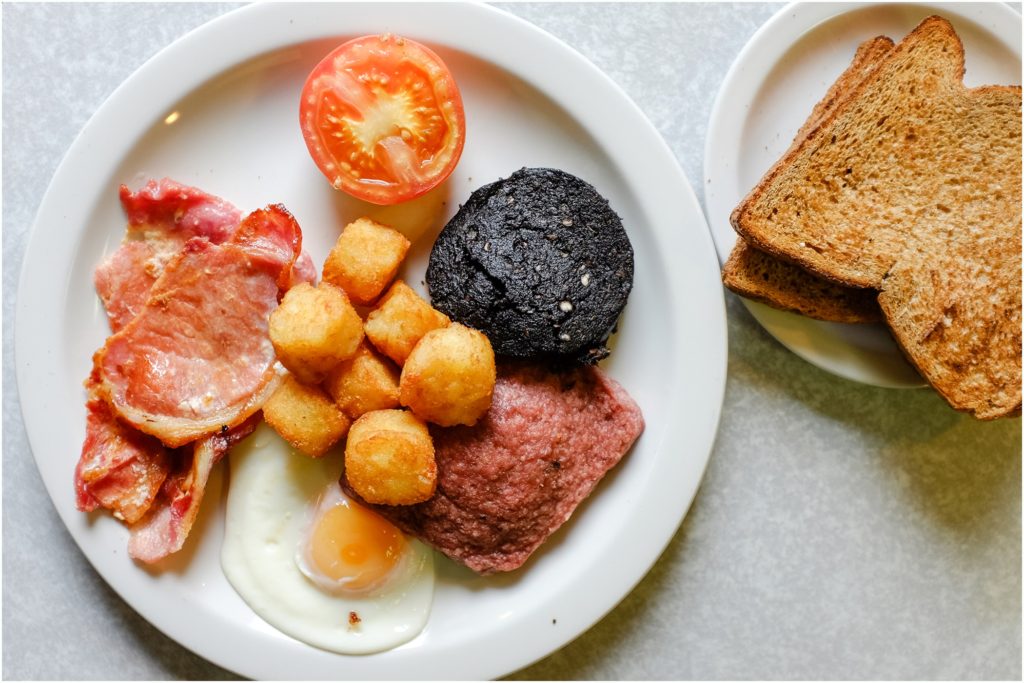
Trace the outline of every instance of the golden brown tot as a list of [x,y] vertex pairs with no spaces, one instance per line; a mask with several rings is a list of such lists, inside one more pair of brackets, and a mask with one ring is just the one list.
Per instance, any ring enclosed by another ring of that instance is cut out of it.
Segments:
[[453,322],[447,327],[429,332],[420,339],[407,359],[400,376],[400,401],[420,418],[442,426],[473,425],[489,409],[496,378],[495,356],[488,338],[481,332]]
[[448,317],[435,309],[400,279],[394,283],[367,318],[365,325],[365,333],[377,350],[401,365],[423,335],[431,330],[443,327],[449,324]]
[[367,218],[360,218],[344,228],[326,260],[323,269],[323,279],[342,288],[356,304],[365,305],[373,302],[394,278],[410,246],[409,240],[398,231]]
[[324,383],[324,387],[341,409],[352,419],[372,410],[395,408],[399,406],[399,371],[391,361],[376,353],[365,340],[359,347],[353,357],[342,362],[329,373]]
[[299,451],[312,457],[319,457],[344,436],[350,427],[350,420],[340,410],[327,394],[318,387],[302,384],[291,375],[287,375],[281,384],[264,405],[263,410],[264,419],[281,437]]
[[278,358],[300,381],[314,385],[321,381],[329,370],[354,354],[363,337],[363,325],[361,319],[343,291],[334,285],[322,282],[317,287],[304,283],[291,288],[270,316],[269,325],[270,338]]
[[345,450],[345,477],[355,492],[370,504],[407,505],[425,501],[433,495],[436,484],[436,466],[432,439],[426,425],[411,413],[403,410],[379,410],[365,413],[351,425]]

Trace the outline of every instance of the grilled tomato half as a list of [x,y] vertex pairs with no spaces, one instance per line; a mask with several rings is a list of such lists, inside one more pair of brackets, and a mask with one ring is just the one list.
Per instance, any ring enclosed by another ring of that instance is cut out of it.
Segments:
[[444,181],[451,174],[461,155],[465,138],[465,116],[460,93],[451,72],[434,51],[408,38],[386,34],[356,38],[337,47],[312,70],[301,93],[300,118],[302,133],[313,160],[334,187],[365,201],[383,205],[395,204],[418,197]]

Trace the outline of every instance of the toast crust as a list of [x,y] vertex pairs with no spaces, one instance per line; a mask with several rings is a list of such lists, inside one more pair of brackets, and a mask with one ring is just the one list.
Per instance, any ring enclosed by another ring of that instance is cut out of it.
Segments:
[[951,24],[939,17],[928,17],[902,41],[822,119],[769,172],[732,214],[733,227],[753,246],[843,285],[880,289],[879,303],[890,329],[909,360],[953,407],[986,419],[1021,413],[1021,92],[1020,86],[964,87],[964,49]]

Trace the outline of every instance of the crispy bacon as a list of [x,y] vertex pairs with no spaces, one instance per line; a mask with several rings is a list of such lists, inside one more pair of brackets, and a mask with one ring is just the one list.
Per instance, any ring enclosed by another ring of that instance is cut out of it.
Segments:
[[121,246],[97,268],[94,274],[94,283],[107,311],[112,330],[116,332],[134,318],[143,307],[153,284],[163,271],[168,261],[177,254],[188,240],[194,237],[203,237],[216,244],[228,241],[241,220],[241,213],[227,201],[166,178],[158,181],[151,181],[139,191],[133,192],[121,185],[120,199],[128,220],[127,232]]
[[290,285],[292,265],[301,253],[301,232],[293,217],[279,204],[248,215],[229,242],[218,246],[201,237],[189,240],[181,254],[169,263],[151,290],[150,297],[136,318],[110,338],[94,359],[100,382],[100,393],[109,403],[119,418],[174,448],[239,424],[261,407],[278,377],[274,351],[268,335],[268,316],[277,304],[279,294]]
[[144,519],[132,527],[128,548],[129,554],[133,559],[148,563],[153,563],[181,549],[197,516],[212,468],[223,456],[231,446],[252,433],[259,422],[261,415],[255,414],[239,426],[225,433],[212,435],[193,443],[191,456],[183,460],[181,468],[170,476],[164,485],[163,494]]

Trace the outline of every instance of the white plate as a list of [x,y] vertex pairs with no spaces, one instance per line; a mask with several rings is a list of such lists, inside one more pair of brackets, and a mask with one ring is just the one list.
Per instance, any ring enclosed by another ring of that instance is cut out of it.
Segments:
[[[723,393],[727,350],[723,301],[714,250],[698,203],[674,157],[642,113],[605,75],[568,47],[533,26],[484,5],[259,4],[236,11],[189,34],[152,59],[122,85],[87,124],[55,175],[36,218],[19,286],[16,337],[18,381],[27,430],[39,469],[58,512],[88,559],[119,594],[150,622],[190,649],[228,669],[254,678],[492,678],[520,668],[564,645],[604,615],[641,579],[675,532],[695,494],[714,440]],[[405,274],[419,284],[433,235],[473,189],[523,166],[555,166],[591,181],[622,216],[636,251],[636,281],[606,370],[622,382],[642,407],[648,426],[631,453],[523,570],[484,579],[442,558],[433,612],[425,632],[405,646],[375,656],[347,657],[312,648],[279,633],[253,614],[226,582],[219,564],[224,483],[218,471],[187,548],[159,571],[144,570],[126,558],[126,529],[107,515],[84,515],[74,508],[72,473],[84,433],[83,380],[90,369],[90,356],[109,332],[91,282],[92,269],[122,239],[124,220],[116,197],[119,182],[137,186],[148,176],[167,176],[204,188],[247,210],[278,201],[290,208],[304,228],[306,246],[320,263],[344,223],[366,212],[421,234]],[[434,46],[453,70],[465,98],[468,132],[463,159],[449,182],[412,206],[382,211],[331,190],[307,156],[297,121],[298,94],[307,73],[330,48],[352,36],[386,31],[408,35]]]
[[[925,17],[938,13],[952,22],[964,44],[966,53],[966,85],[1021,83],[1021,16],[1003,4],[901,4],[811,3],[786,6],[755,33],[729,70],[711,111],[705,154],[705,196],[710,226],[719,257],[724,264],[737,238],[728,220],[731,211],[783,153],[817,101],[850,62],[857,46],[864,40],[884,33],[898,42]],[[905,359],[884,325],[860,325],[820,322],[744,299],[747,308],[765,329],[790,350],[821,368],[848,379],[885,387],[923,387],[922,378]]]

